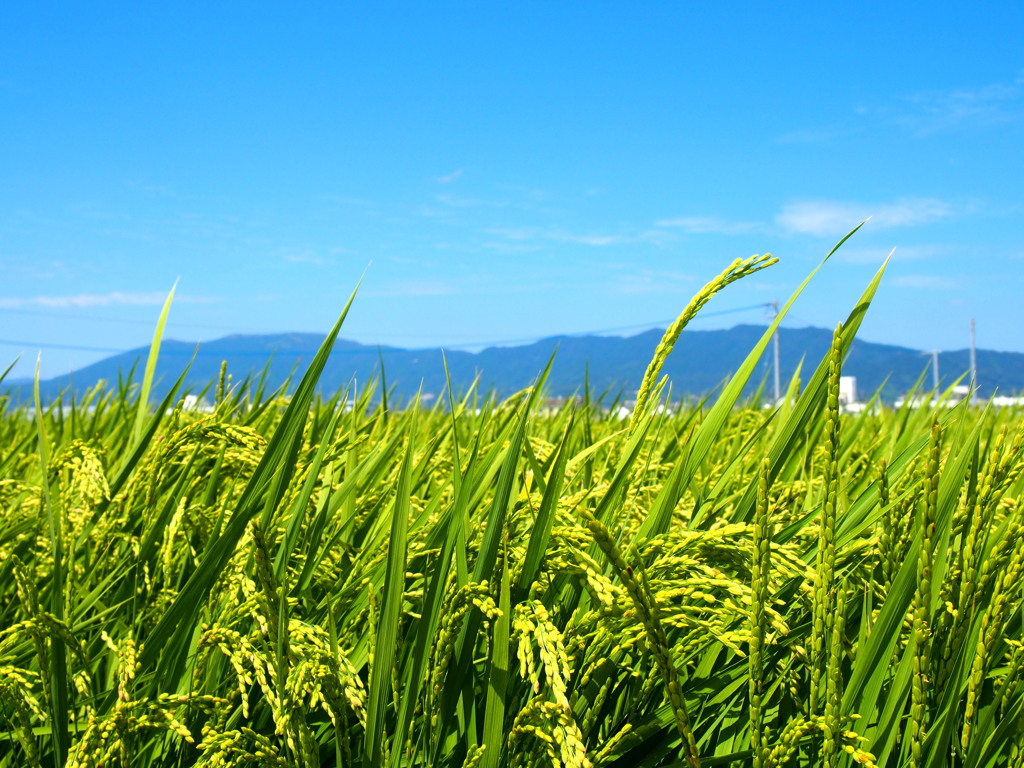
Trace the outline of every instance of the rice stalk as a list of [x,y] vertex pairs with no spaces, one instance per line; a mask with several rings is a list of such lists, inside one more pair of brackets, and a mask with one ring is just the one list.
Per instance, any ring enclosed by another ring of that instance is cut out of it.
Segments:
[[830,639],[835,618],[835,570],[836,556],[835,533],[839,479],[839,385],[842,356],[842,328],[838,325],[834,333],[829,360],[829,372],[824,433],[825,449],[825,465],[823,501],[819,520],[813,601],[813,621],[810,648],[811,682],[808,711],[812,715],[817,714],[825,695],[826,644]]
[[752,602],[750,624],[749,663],[750,737],[754,768],[762,768],[767,758],[763,704],[764,686],[764,662],[762,657],[768,625],[766,609],[770,596],[769,586],[771,577],[771,543],[773,531],[770,515],[770,460],[764,457],[758,477],[758,507],[754,525],[752,547],[752,571],[751,588]]
[[923,498],[920,504],[920,547],[917,568],[917,590],[914,601],[912,644],[914,651],[914,661],[910,726],[911,766],[922,766],[924,759],[924,743],[929,725],[929,696],[931,671],[930,666],[932,631],[932,579],[935,555],[934,550],[935,527],[939,478],[939,464],[941,453],[941,428],[937,420],[933,422]]
[[630,422],[630,434],[635,432],[641,419],[646,415],[651,395],[665,361],[677,342],[684,329],[700,310],[715,295],[730,284],[776,263],[779,261],[768,253],[735,260],[720,274],[704,286],[691,300],[685,309],[665,331],[646,370],[639,389]]

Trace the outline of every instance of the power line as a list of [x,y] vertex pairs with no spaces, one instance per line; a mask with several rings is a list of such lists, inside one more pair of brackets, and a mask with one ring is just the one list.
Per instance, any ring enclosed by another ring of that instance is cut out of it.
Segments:
[[23,341],[0,339],[0,345],[6,346],[27,347],[49,349],[57,349],[71,351],[106,352],[115,353],[120,353],[126,351],[121,349],[101,347],[55,344],[45,342]]
[[[437,345],[445,349],[457,349],[530,343],[553,337],[575,337],[606,334],[643,328],[651,328],[666,327],[676,320],[674,318],[670,320],[661,320],[622,326],[568,333],[490,341],[467,342],[458,344]],[[748,311],[762,308],[771,304],[757,304],[748,306],[713,312],[703,313],[696,319]]]
[[[63,313],[0,307],[0,313],[12,314],[24,316],[45,317],[75,321],[94,321],[130,325],[138,325],[153,328],[153,322],[149,320],[138,320],[92,315],[71,315]],[[616,327],[561,334],[557,335],[568,336],[591,335],[669,325],[673,320],[661,320]],[[167,326],[225,331],[231,333],[261,333],[257,330],[228,326],[181,322],[169,320]],[[702,313],[697,319],[746,311],[771,306],[771,302],[736,308]],[[526,339],[520,339],[474,342],[466,342],[459,345],[446,345],[450,347],[463,346],[495,345],[537,340],[546,337],[531,337]],[[109,351],[98,348],[90,351]],[[44,347],[48,345],[42,344],[35,344]]]
[[[466,342],[457,344],[437,344],[435,348],[446,349],[463,349],[533,343],[553,336],[576,337],[613,333],[644,328],[666,327],[675,319],[652,321],[629,325],[569,333],[498,340]],[[26,348],[55,349],[68,351],[101,352],[117,354],[132,351],[121,348],[59,344],[44,342],[4,339],[0,339],[0,346],[10,346]],[[753,305],[703,313],[697,319],[743,312],[769,307],[772,303],[762,303]],[[54,313],[49,313],[4,309],[0,311],[43,316],[55,316],[76,319]],[[120,320],[109,318],[90,317],[81,319],[91,319],[108,321],[152,325],[143,321]],[[237,352],[232,354],[269,355],[269,349],[251,353]],[[336,352],[346,352],[357,353],[362,350],[336,350]],[[206,326],[191,324],[191,327],[214,328],[217,326]],[[367,344],[371,348],[377,345]],[[302,350],[297,354],[306,354]]]
[[[61,313],[0,307],[0,312],[8,314],[27,316],[56,318],[72,321],[94,321],[128,325],[140,325],[152,328],[155,323],[151,320],[138,320],[91,315],[72,315]],[[226,326],[181,322],[169,320],[168,326],[238,332],[237,328]]]

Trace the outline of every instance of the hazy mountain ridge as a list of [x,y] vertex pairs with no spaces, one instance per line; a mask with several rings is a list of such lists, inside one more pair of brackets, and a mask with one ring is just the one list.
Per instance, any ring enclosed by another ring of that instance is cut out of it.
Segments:
[[[638,387],[663,331],[653,330],[629,337],[603,336],[555,336],[520,346],[492,347],[475,352],[444,350],[454,390],[464,392],[478,375],[481,388],[505,395],[529,386],[556,352],[548,387],[551,395],[570,395],[581,390],[587,375],[593,394],[609,391],[631,394]],[[237,384],[249,373],[258,376],[266,364],[268,386],[275,389],[291,374],[300,375],[323,340],[318,334],[285,333],[266,335],[232,335],[200,344],[173,340],[163,342],[157,369],[157,393],[165,392],[191,361],[185,384],[195,392],[216,380],[223,359]],[[339,339],[319,383],[323,391],[336,391],[355,380],[360,387],[379,374],[382,360],[387,384],[400,399],[411,397],[418,390],[438,396],[446,387],[442,348],[415,349],[370,345]],[[740,325],[727,330],[685,331],[662,371],[671,378],[674,396],[698,395],[710,392],[738,367],[766,330],[762,326]],[[883,396],[890,400],[908,390],[927,368],[926,385],[931,386],[930,356],[919,350],[858,340],[853,341],[843,373],[856,377],[862,400],[884,385]],[[134,366],[140,377],[148,347],[117,354],[72,373],[40,382],[41,395],[48,400],[71,385],[80,390],[102,379],[114,384]],[[780,329],[782,384],[784,388],[802,358],[805,379],[829,349],[831,331],[810,327]],[[1024,390],[1024,353],[977,350],[981,395],[1017,393]],[[969,369],[968,349],[940,353],[940,371],[944,387]],[[18,400],[30,396],[31,383],[21,381],[8,383],[7,390]],[[752,379],[757,383],[770,375],[771,345]]]

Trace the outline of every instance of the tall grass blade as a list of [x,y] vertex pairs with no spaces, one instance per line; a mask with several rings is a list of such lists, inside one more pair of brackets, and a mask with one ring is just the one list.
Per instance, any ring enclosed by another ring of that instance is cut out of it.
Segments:
[[164,329],[176,289],[177,281],[176,281],[165,301],[158,319],[147,358],[138,398],[136,413],[132,430],[132,442],[137,444],[141,438],[148,413],[150,392],[153,384]]
[[[65,619],[65,585],[62,511],[58,508],[50,488],[49,474],[50,462],[48,440],[39,388],[40,359],[37,358],[33,387],[33,396],[41,475],[43,514],[47,522],[52,562],[49,583],[49,611],[59,622]],[[60,766],[67,760],[70,742],[68,724],[69,692],[64,639],[58,635],[50,635],[48,656],[49,670],[40,670],[48,676],[50,715],[50,732],[55,759]]]
[[[156,679],[167,680],[173,677],[171,665],[179,666],[183,658],[174,658],[174,649],[188,648],[185,639],[215,580],[230,557],[246,526],[261,507],[276,506],[278,499],[263,499],[264,495],[281,472],[291,476],[295,464],[281,466],[287,458],[295,454],[307,417],[317,381],[326,363],[354,297],[353,293],[336,323],[328,334],[299,384],[258,465],[249,480],[238,502],[234,513],[219,536],[208,545],[197,567],[152,631],[139,657],[139,663],[143,670],[153,667],[160,658],[164,659]],[[283,492],[285,485],[279,481],[276,485],[278,495]],[[161,654],[165,648],[169,650],[168,657]]]
[[[367,730],[364,743],[363,768],[382,765],[384,761],[385,716],[391,705],[391,683],[395,662],[395,649],[397,644],[402,604],[404,597],[407,550],[407,538],[410,510],[409,502],[412,456],[415,449],[414,431],[410,431],[409,441],[399,474],[392,514],[383,596],[375,636],[374,661],[370,671],[369,692],[367,707]],[[397,751],[404,747],[399,742],[392,747]]]

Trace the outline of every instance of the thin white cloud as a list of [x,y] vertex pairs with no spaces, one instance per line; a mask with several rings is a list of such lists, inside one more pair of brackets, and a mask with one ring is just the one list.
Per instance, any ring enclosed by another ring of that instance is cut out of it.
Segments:
[[871,219],[872,229],[915,226],[934,222],[950,216],[955,212],[953,206],[943,201],[929,198],[906,198],[890,203],[864,203],[833,201],[807,201],[791,203],[784,206],[775,219],[776,223],[785,230],[792,233],[839,237],[867,219]]
[[897,121],[923,135],[970,126],[986,126],[1018,120],[1024,115],[1024,92],[1020,78],[1014,84],[995,83],[975,88],[960,88],[943,91],[922,91],[907,98],[908,110],[895,116]]
[[553,229],[541,229],[529,227],[508,227],[504,228],[490,228],[486,232],[512,242],[521,244],[533,241],[548,241],[563,242],[596,247],[606,247],[644,239],[640,236],[634,236],[598,233],[577,233]]
[[634,295],[641,294],[687,291],[691,289],[695,279],[693,275],[679,272],[647,269],[642,268],[617,275],[614,282],[610,287],[613,293]]
[[900,126],[918,136],[923,136],[972,128],[981,128],[1024,120],[1024,75],[1019,75],[1015,80],[991,83],[979,86],[924,90],[904,96],[895,102],[881,105],[861,104],[854,111],[862,117],[875,118]]
[[490,241],[481,243],[481,247],[501,253],[527,253],[542,250],[542,246],[537,244],[529,244],[521,242],[505,242]]
[[476,198],[470,198],[444,193],[434,195],[434,200],[438,203],[447,207],[459,209],[480,208],[502,208],[507,207],[509,203],[503,200],[487,200]]
[[925,90],[901,96],[889,103],[859,104],[852,109],[856,117],[853,121],[800,128],[783,134],[776,140],[783,144],[830,144],[879,127],[879,123],[889,126],[897,126],[919,137],[974,128],[985,128],[1013,122],[1024,121],[1024,73],[1013,80],[991,83],[980,86]]
[[[158,306],[163,304],[168,296],[166,292],[114,292],[103,294],[91,294],[87,293],[59,296],[0,297],[0,309],[14,309],[30,307],[41,307],[53,309],[75,309],[114,306]],[[191,297],[175,295],[174,303],[213,303],[215,299],[207,297]]]
[[625,243],[629,238],[615,235],[587,234],[576,234],[559,232],[549,234],[549,239],[565,242],[573,243],[590,246],[601,247]]
[[438,220],[445,219],[450,219],[452,216],[452,211],[435,206],[425,205],[419,205],[414,209],[413,213],[418,216],[425,218]]
[[713,234],[734,235],[748,233],[759,229],[761,225],[753,222],[739,222],[729,221],[718,217],[702,216],[681,216],[655,222],[655,226],[666,228],[676,228],[692,234]]
[[638,234],[634,239],[640,242],[648,243],[657,247],[662,247],[676,240],[678,235],[670,229],[653,227]]
[[513,241],[524,241],[532,239],[536,237],[538,233],[535,228],[525,227],[507,227],[505,228],[493,228],[485,230],[488,233]]
[[289,253],[284,256],[284,260],[291,263],[315,265],[323,265],[327,263],[326,259],[311,252],[299,252],[295,253]]
[[372,289],[362,292],[361,295],[368,298],[419,297],[446,296],[457,292],[454,286],[449,283],[435,279],[397,281],[376,289]]
[[848,263],[880,265],[891,253],[895,263],[928,259],[949,254],[952,250],[947,246],[932,244],[923,245],[898,245],[894,248],[863,248],[844,246],[835,254],[834,259]]
[[911,274],[898,276],[893,279],[892,284],[898,287],[902,287],[916,289],[940,290],[949,289],[957,287],[958,282],[951,278],[941,276],[924,274]]
[[437,178],[436,181],[441,184],[448,184],[453,182],[463,175],[464,169],[460,168],[452,172]]

